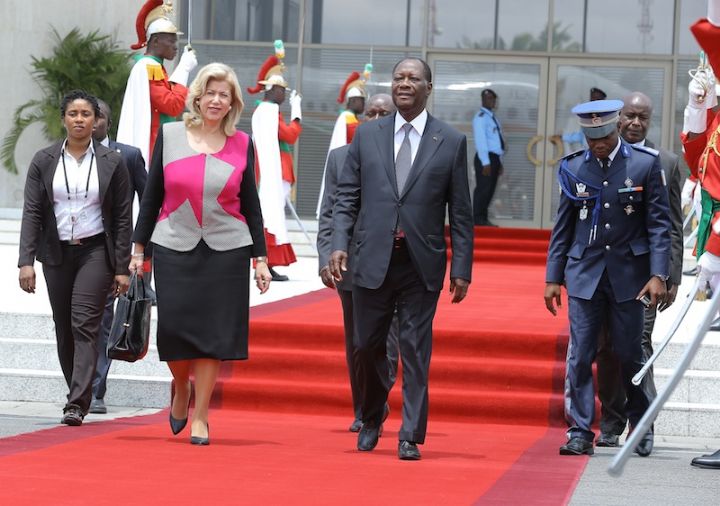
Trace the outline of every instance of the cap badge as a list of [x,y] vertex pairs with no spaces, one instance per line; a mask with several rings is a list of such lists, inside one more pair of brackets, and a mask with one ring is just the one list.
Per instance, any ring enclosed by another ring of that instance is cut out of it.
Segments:
[[624,185],[628,188],[630,188],[633,186],[633,182],[629,177],[624,181]]

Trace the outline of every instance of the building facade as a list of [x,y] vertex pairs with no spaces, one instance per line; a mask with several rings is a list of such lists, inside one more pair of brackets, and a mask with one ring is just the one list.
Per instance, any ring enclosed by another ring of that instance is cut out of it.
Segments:
[[[706,0],[447,0],[247,0],[175,0],[179,25],[192,39],[200,64],[221,60],[235,68],[244,87],[253,84],[260,64],[273,51],[272,40],[284,40],[289,84],[303,95],[303,132],[296,147],[297,186],[294,197],[299,215],[314,217],[325,157],[339,106],[336,101],[340,86],[353,69],[361,72],[367,62],[375,67],[368,88],[369,93],[389,92],[392,66],[403,56],[418,56],[427,60],[433,71],[434,88],[429,104],[430,112],[468,135],[470,168],[474,151],[471,122],[479,107],[481,90],[490,86],[499,96],[497,115],[503,127],[507,149],[504,172],[491,208],[491,219],[500,225],[542,228],[551,227],[558,199],[556,176],[557,159],[582,146],[570,107],[589,98],[590,87],[601,88],[609,98],[619,98],[636,89],[650,96],[654,103],[654,121],[648,137],[664,147],[679,152],[678,134],[687,97],[688,70],[698,64],[698,49],[687,27],[705,14]],[[248,94],[240,128],[248,131],[255,98]]]

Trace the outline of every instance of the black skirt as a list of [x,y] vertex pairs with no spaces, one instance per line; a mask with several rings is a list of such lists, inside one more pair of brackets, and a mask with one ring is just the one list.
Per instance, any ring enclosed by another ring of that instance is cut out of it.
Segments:
[[154,244],[153,258],[158,318],[157,343],[160,360],[166,361],[208,358],[223,360],[242,360],[248,358],[249,277],[251,246],[225,251],[211,250],[203,240],[190,252],[180,252]]

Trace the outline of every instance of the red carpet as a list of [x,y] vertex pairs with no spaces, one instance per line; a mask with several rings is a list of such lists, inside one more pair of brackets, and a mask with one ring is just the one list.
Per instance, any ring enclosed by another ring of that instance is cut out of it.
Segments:
[[[199,448],[187,445],[187,431],[176,438],[170,437],[165,414],[74,428],[63,427],[0,441],[0,475],[14,486],[0,488],[2,503],[113,504],[129,501],[135,504],[186,504],[200,501],[210,504],[259,504],[263,503],[348,504],[391,501],[398,504],[563,504],[568,500],[587,459],[558,457],[557,450],[564,438],[562,414],[562,386],[567,321],[565,317],[551,318],[542,300],[547,232],[478,228],[476,259],[469,296],[461,305],[450,305],[447,290],[442,295],[435,321],[434,346],[431,368],[429,431],[421,462],[399,462],[396,457],[397,435],[400,422],[400,384],[393,389],[386,431],[375,452],[360,454],[354,449],[356,437],[345,431],[352,418],[344,353],[339,299],[330,289],[252,309],[251,316],[250,361],[226,364],[220,379],[211,420],[211,447]],[[107,477],[123,475],[125,486]],[[63,491],[74,491],[63,502]]]

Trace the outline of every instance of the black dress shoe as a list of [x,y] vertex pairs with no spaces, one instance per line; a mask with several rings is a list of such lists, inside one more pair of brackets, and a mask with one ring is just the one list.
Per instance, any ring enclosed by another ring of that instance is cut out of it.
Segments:
[[272,277],[272,281],[277,281],[279,282],[288,281],[289,279],[287,275],[283,275],[278,273],[272,268],[269,269]]
[[65,408],[61,423],[70,426],[82,426],[84,416],[82,412],[78,407],[74,406],[70,406]]
[[360,451],[370,451],[374,449],[378,442],[379,434],[379,426],[376,426],[370,423],[364,423],[358,435],[357,448]]
[[709,330],[712,331],[720,331],[720,317],[718,317],[712,322],[710,327]]
[[617,447],[619,443],[619,436],[611,433],[605,433],[603,431],[597,439],[595,443],[597,447]]
[[698,457],[692,459],[691,465],[696,467],[708,469],[720,469],[720,450],[719,450],[712,454],[708,454]]
[[683,275],[691,276],[695,276],[698,274],[698,270],[697,266],[694,267],[688,270],[682,272]]
[[405,440],[400,440],[398,447],[398,456],[400,460],[421,460],[421,455],[416,443]]
[[560,447],[559,452],[560,455],[593,455],[594,451],[592,442],[580,437],[573,437],[564,445]]
[[[181,419],[177,419],[172,416],[172,399],[171,402],[171,406],[169,416],[169,422],[173,435],[177,435],[179,433],[184,429],[187,424],[188,418],[187,414],[189,411],[190,399],[192,395],[192,390],[188,399],[188,405],[185,418]],[[190,381],[189,383],[191,387]]]
[[193,445],[199,445],[203,446],[208,445],[210,444],[209,435],[209,422],[207,425],[207,433],[208,433],[207,437],[191,436],[190,439],[190,443]]
[[355,419],[351,425],[348,430],[351,432],[356,433],[360,431],[363,425],[362,420],[358,419]]
[[639,456],[645,457],[649,456],[652,452],[654,444],[654,435],[652,430],[649,430],[642,438],[634,450]]
[[104,403],[104,399],[93,398],[90,405],[89,413],[94,414],[107,414],[107,408]]

